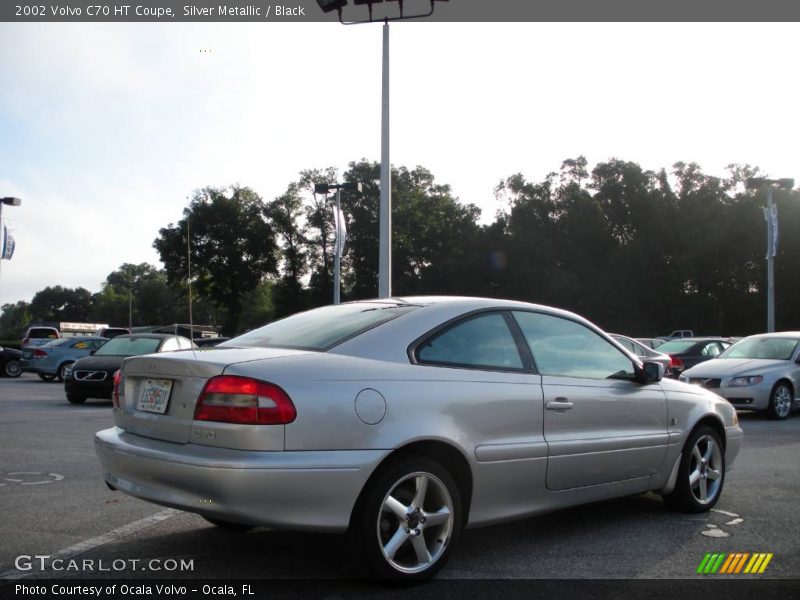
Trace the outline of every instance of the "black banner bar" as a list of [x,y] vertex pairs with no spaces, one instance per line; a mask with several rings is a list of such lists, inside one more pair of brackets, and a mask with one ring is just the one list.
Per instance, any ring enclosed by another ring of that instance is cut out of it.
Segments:
[[[437,1],[432,15],[426,17],[425,21],[452,22],[505,22],[528,21],[548,22],[669,21],[698,22],[773,21],[800,21],[800,3],[792,0],[457,0]],[[336,11],[324,13],[315,0],[0,0],[0,22],[244,22],[337,22],[338,18]],[[378,21],[398,16],[399,2],[381,2],[373,5],[373,19]],[[368,18],[367,5],[356,5],[350,0],[341,13],[344,21],[360,21]],[[403,0],[405,15],[424,14],[430,10],[430,0]]]

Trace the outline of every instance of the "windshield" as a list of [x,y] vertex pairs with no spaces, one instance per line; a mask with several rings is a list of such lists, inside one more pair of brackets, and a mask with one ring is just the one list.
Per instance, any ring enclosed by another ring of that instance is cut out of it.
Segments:
[[685,352],[695,345],[696,341],[691,341],[673,340],[675,341],[670,341],[663,344],[658,347],[658,352],[669,354],[677,354]]
[[118,337],[108,342],[95,352],[95,356],[101,355],[114,356],[134,356],[148,354],[157,352],[159,345],[162,340],[158,338],[140,338]]
[[732,346],[718,357],[721,359],[736,359],[740,358],[782,360],[790,360],[797,346],[799,340],[794,338],[762,337],[752,337],[740,341]]
[[324,351],[358,334],[416,309],[418,305],[384,303],[380,302],[360,302],[328,306],[293,315],[242,335],[221,344],[217,347],[276,347]]

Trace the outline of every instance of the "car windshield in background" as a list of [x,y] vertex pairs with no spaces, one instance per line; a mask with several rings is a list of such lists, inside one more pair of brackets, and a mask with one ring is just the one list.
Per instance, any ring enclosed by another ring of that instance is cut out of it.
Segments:
[[324,351],[362,332],[419,308],[420,305],[359,302],[328,306],[293,315],[242,335],[225,342],[217,347],[275,347]]
[[688,350],[698,342],[692,341],[673,340],[675,341],[670,341],[658,346],[658,351],[667,354],[678,354]]
[[100,355],[115,356],[135,356],[153,353],[157,352],[161,339],[151,338],[123,338],[117,337],[108,342],[95,352],[96,356]]
[[765,338],[755,338],[745,339],[732,346],[718,357],[721,359],[736,359],[743,358],[756,359],[789,360],[793,354],[800,340],[791,338]]

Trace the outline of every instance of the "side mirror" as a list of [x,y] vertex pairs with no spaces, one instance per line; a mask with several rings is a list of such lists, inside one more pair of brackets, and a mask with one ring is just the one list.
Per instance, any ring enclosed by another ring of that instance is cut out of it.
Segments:
[[656,362],[644,361],[642,369],[642,383],[655,383],[660,381],[664,377],[665,371],[664,365]]
[[96,350],[91,350],[89,354],[91,356],[95,354]]

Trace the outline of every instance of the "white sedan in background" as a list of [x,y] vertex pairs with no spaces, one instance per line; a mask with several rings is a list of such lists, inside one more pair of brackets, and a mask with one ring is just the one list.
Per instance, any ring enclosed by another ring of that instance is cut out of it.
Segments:
[[800,399],[797,395],[800,388],[800,332],[780,332],[750,336],[734,344],[717,358],[702,363],[682,373],[680,379],[686,382],[700,385],[715,392],[726,399],[736,408],[766,411],[773,419],[784,419],[788,417],[792,409],[798,407]]

